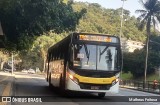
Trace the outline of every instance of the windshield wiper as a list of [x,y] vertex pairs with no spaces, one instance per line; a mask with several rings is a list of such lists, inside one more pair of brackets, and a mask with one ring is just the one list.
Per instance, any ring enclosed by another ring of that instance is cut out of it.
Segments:
[[101,52],[101,49],[99,47],[100,58],[99,56],[99,61],[100,63],[101,56],[108,48],[110,46],[106,46],[104,50]]
[[87,58],[88,58],[87,63],[88,66],[89,57],[90,53],[90,50],[89,52],[85,43],[84,46]]

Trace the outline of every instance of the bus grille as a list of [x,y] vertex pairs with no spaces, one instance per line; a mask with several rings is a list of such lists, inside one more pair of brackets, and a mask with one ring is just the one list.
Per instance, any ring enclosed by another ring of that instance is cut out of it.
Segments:
[[[84,83],[79,83],[81,89],[85,89],[96,90],[109,90],[111,86],[112,85],[110,85],[106,84],[108,85],[104,84],[106,85],[96,84],[90,84],[86,83],[88,84]],[[95,87],[97,88],[92,88]]]

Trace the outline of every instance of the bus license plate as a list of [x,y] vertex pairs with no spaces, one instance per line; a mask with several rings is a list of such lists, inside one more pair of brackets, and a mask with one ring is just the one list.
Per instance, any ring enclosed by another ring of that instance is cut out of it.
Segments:
[[99,88],[99,86],[91,86],[91,89],[96,90],[100,89]]

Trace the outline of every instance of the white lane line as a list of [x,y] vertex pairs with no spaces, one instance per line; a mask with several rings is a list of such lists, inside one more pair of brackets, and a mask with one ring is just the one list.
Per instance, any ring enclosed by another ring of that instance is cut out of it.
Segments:
[[125,95],[118,93],[119,96],[125,96]]

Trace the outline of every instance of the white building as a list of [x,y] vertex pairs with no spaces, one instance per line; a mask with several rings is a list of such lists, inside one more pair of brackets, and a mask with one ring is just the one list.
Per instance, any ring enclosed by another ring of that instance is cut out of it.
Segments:
[[134,50],[139,49],[139,50],[143,48],[144,46],[145,45],[141,42],[131,40],[123,39],[123,37],[121,41],[122,43],[122,51],[125,52],[134,52]]

